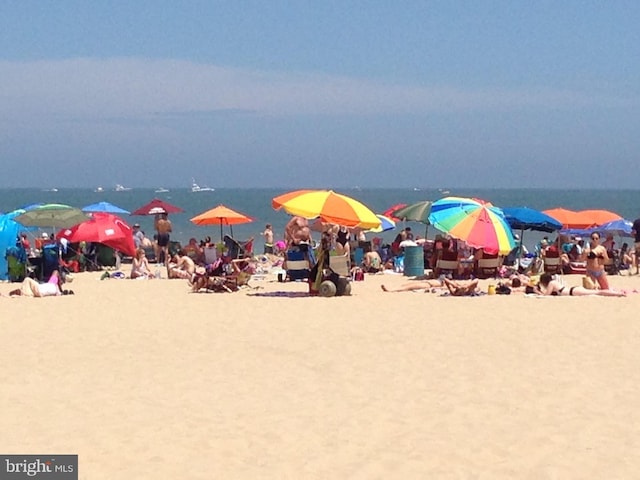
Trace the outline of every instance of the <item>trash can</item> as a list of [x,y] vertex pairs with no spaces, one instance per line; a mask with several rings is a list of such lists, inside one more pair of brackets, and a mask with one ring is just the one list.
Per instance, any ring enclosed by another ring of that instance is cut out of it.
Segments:
[[404,248],[404,276],[420,276],[424,274],[424,251],[422,246],[408,246]]

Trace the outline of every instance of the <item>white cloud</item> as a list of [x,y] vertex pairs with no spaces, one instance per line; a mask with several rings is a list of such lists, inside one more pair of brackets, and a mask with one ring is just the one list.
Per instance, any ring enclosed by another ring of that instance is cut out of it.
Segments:
[[335,76],[322,74],[278,73],[223,67],[177,60],[157,60],[134,58],[91,59],[92,58],[22,62],[0,61],[0,100],[5,120],[52,116],[64,118],[145,118],[163,114],[177,114],[219,111],[249,111],[265,115],[327,114],[367,115],[374,114],[407,114],[463,110],[577,107],[592,105],[629,106],[628,99],[588,95],[583,93],[542,88],[534,90],[466,90],[458,88],[387,84],[366,79]]

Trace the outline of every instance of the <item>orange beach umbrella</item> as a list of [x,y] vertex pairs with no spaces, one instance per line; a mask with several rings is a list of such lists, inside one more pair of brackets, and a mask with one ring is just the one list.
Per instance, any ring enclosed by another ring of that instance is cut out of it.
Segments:
[[584,229],[593,227],[623,218],[616,213],[605,210],[589,210],[575,211],[562,208],[556,208],[543,211],[546,214],[560,222],[563,230],[572,229]]
[[223,229],[224,224],[231,226],[236,224],[240,224],[252,222],[253,218],[233,210],[223,205],[218,205],[218,206],[200,214],[190,219],[191,222],[197,225],[203,226],[210,225],[220,225],[221,239],[222,241]]

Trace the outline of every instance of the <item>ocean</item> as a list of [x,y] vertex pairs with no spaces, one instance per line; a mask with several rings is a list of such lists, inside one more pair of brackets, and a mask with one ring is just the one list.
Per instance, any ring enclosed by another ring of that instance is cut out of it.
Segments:
[[[260,234],[267,223],[272,224],[277,239],[282,237],[284,227],[290,217],[284,211],[275,211],[271,206],[271,199],[290,190],[279,188],[245,189],[220,189],[204,192],[193,192],[189,189],[172,189],[168,192],[157,193],[152,189],[137,188],[118,192],[111,190],[96,192],[92,189],[62,188],[54,192],[31,188],[0,189],[0,212],[5,212],[36,203],[63,203],[81,208],[100,201],[107,201],[131,212],[154,198],[160,198],[184,209],[185,213],[169,215],[173,225],[172,239],[186,244],[191,236],[199,240],[208,235],[216,241],[220,238],[220,228],[194,226],[189,219],[220,204],[224,205],[254,218],[252,223],[233,226],[233,236],[240,241],[255,237],[256,251],[261,251],[263,243]],[[480,198],[500,207],[525,206],[539,210],[560,207],[576,210],[589,209],[606,209],[617,213],[623,217],[632,220],[640,216],[640,190],[574,190],[540,189],[451,189],[447,191],[439,189],[377,188],[339,189],[338,191],[361,201],[378,213],[398,203],[412,203],[424,200],[436,200],[448,195]],[[153,233],[153,217],[124,215],[129,224],[140,223],[142,229],[150,237]],[[524,232],[524,244],[531,249],[543,235],[536,232]],[[407,222],[418,236],[424,234],[425,226],[415,222]],[[392,230],[378,235],[391,242],[397,231]],[[432,238],[438,231],[429,226],[428,237]],[[229,226],[223,226],[224,234],[230,233]]]

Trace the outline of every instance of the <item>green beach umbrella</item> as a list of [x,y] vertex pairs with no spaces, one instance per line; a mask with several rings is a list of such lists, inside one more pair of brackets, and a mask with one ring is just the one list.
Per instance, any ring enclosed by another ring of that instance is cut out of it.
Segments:
[[88,220],[88,215],[78,208],[62,204],[44,204],[31,209],[15,217],[15,221],[27,227],[51,228],[55,229],[64,228],[68,228]]
[[425,233],[425,239],[427,236],[429,223],[429,216],[431,212],[431,207],[433,202],[425,200],[405,206],[392,212],[393,216],[402,220],[414,221],[426,224]]

